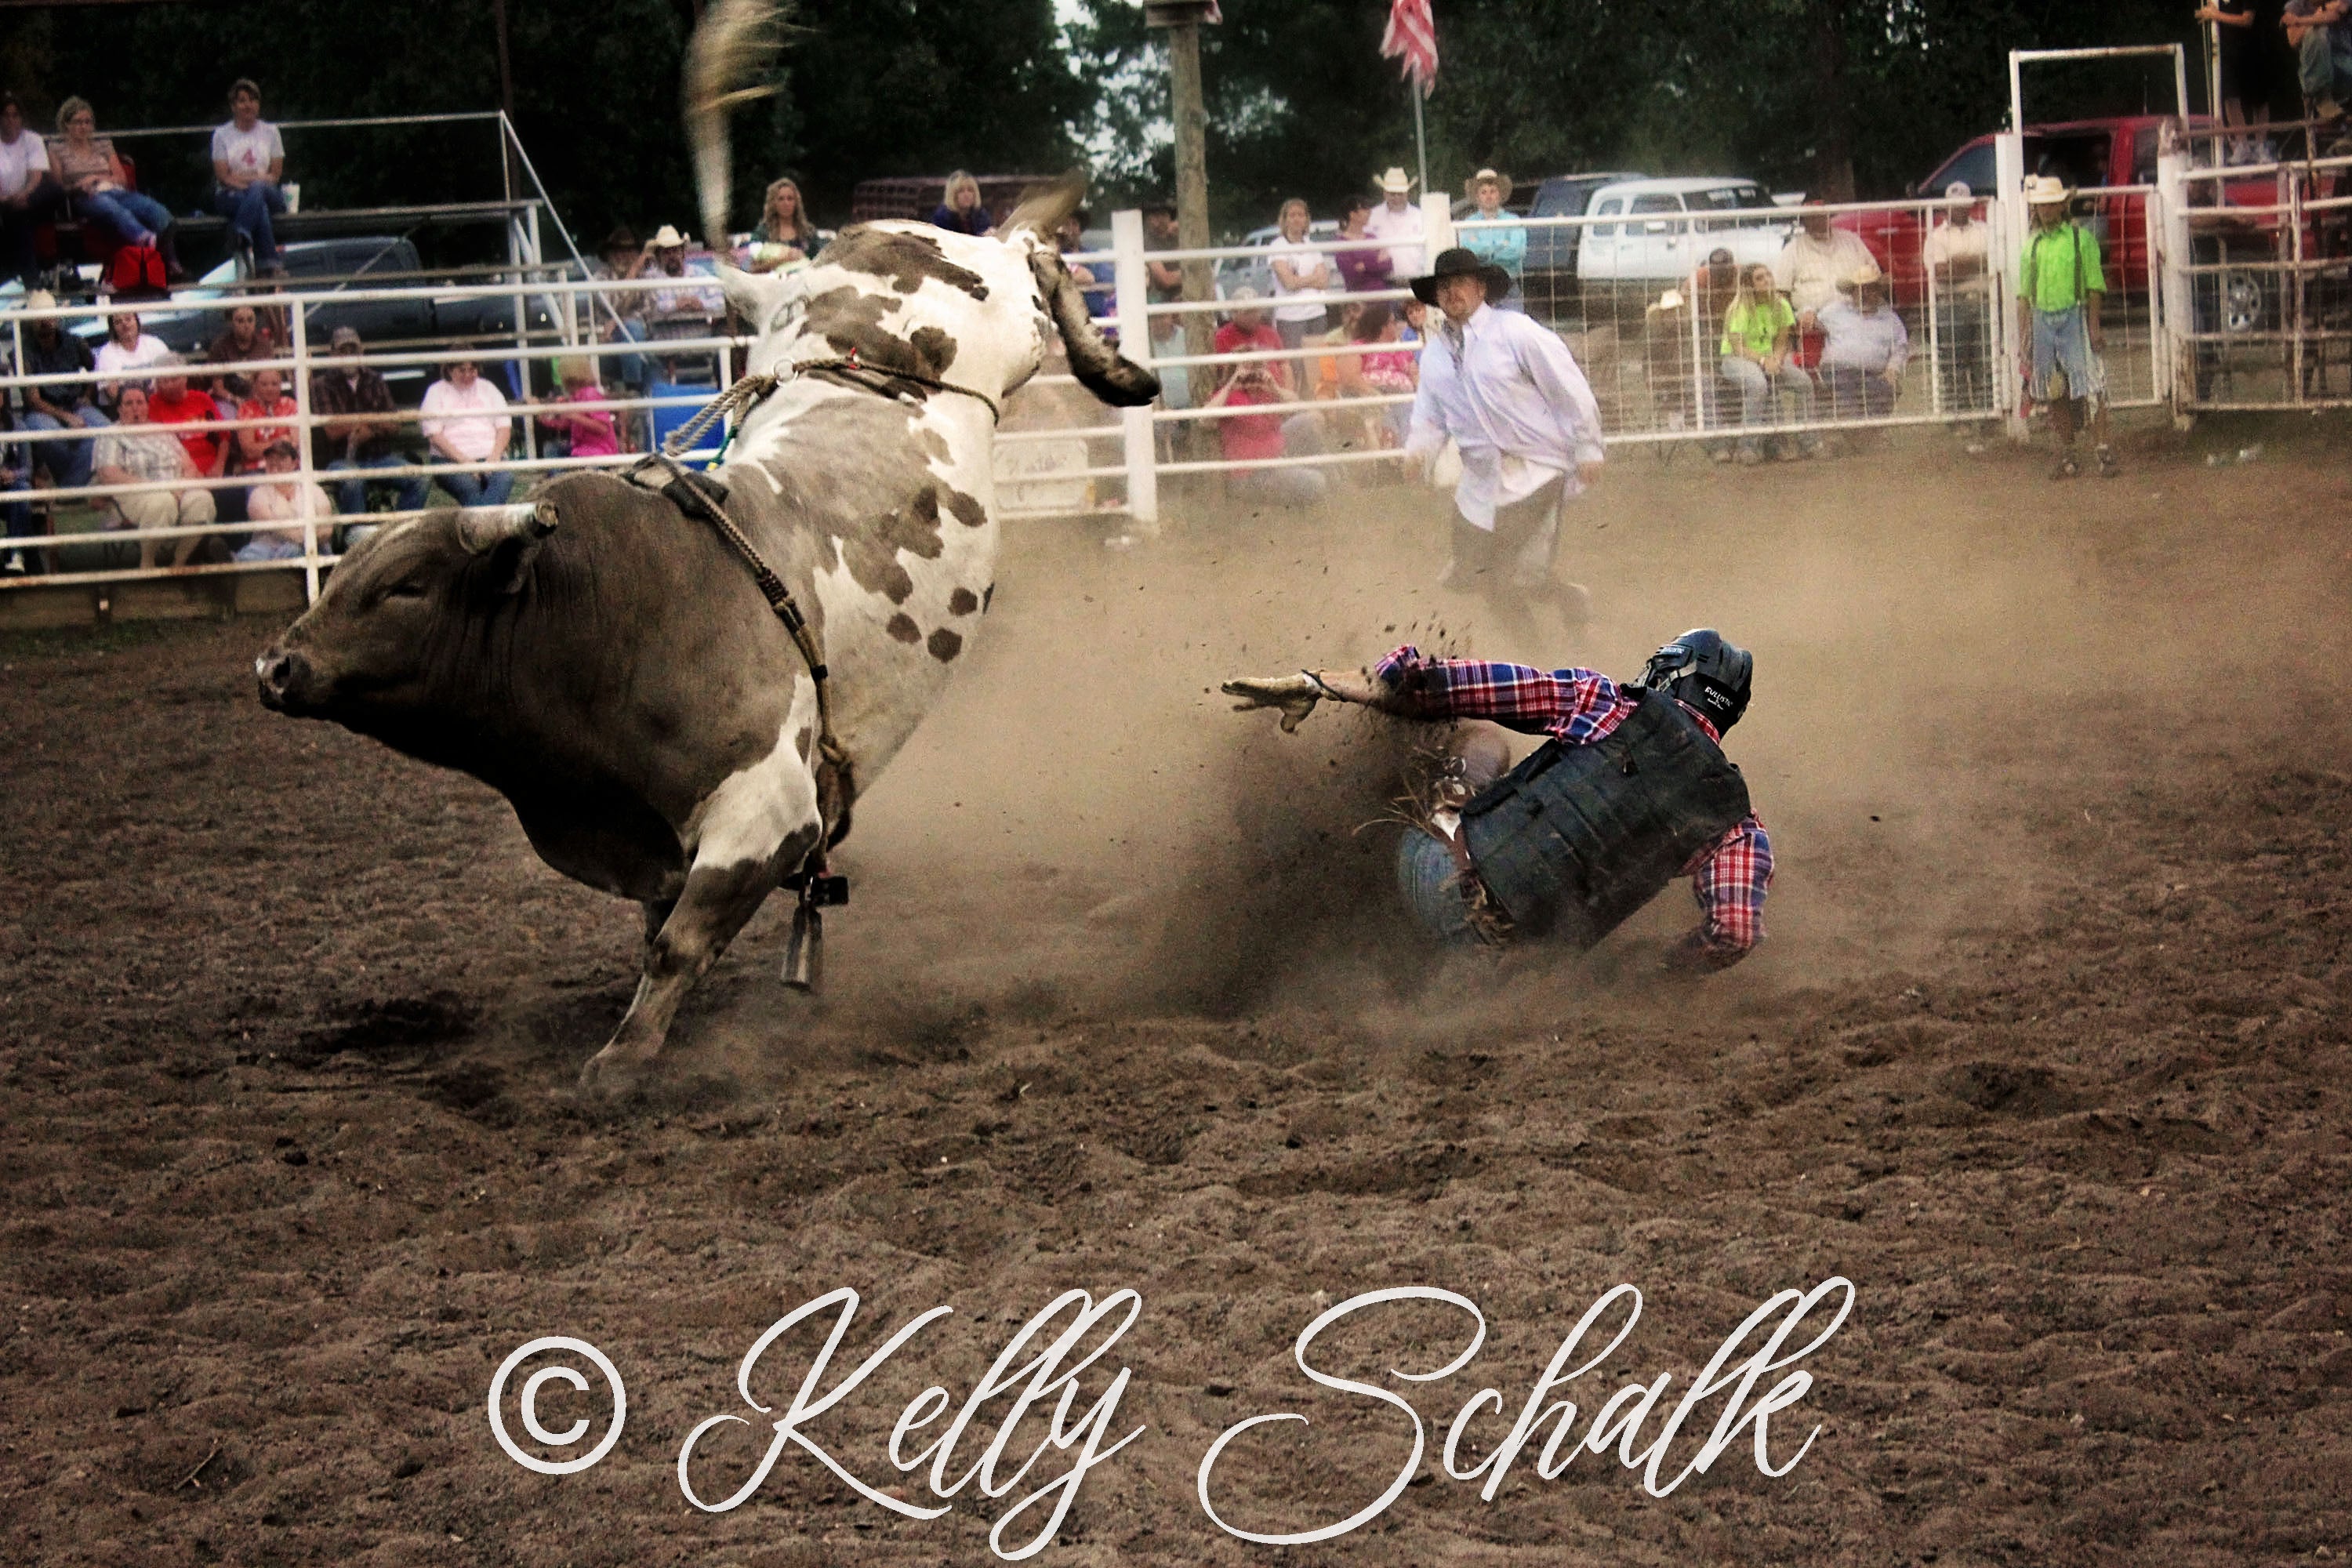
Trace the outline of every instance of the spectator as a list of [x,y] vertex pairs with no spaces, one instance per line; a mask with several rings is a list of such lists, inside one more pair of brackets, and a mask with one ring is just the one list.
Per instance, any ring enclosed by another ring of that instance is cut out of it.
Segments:
[[1875,264],[1852,273],[1844,286],[1852,294],[1823,308],[1818,315],[1826,337],[1821,361],[1832,400],[1832,417],[1840,419],[1881,418],[1893,415],[1908,354],[1907,331],[1900,315],[1889,307],[1887,284]]
[[[644,296],[640,291],[614,289],[597,293],[596,320],[599,341],[642,342],[649,336],[643,318]],[[630,281],[639,278],[650,259],[650,250],[642,246],[629,226],[620,224],[607,235],[599,248],[599,260],[591,266],[592,274],[601,280]],[[650,374],[644,355],[630,353],[614,357],[613,371],[625,386],[642,393]]]
[[280,185],[286,156],[278,128],[259,117],[260,91],[252,80],[239,78],[227,93],[232,119],[214,131],[210,151],[215,183],[209,200],[213,211],[228,219],[231,231],[250,247],[257,272],[263,276],[284,276],[271,218],[288,210]]
[[239,421],[273,420],[284,422],[262,425],[241,424],[234,434],[236,451],[230,473],[258,471],[268,449],[275,445],[294,443],[298,435],[293,422],[299,416],[298,401],[284,392],[282,373],[273,368],[257,371],[251,379],[250,395],[239,401],[234,416]]
[[173,428],[199,474],[209,478],[221,476],[229,446],[221,433],[208,432],[204,426],[220,422],[219,408],[208,392],[191,387],[184,359],[168,352],[154,362],[155,375],[147,401],[147,421],[153,426]]
[[[101,485],[143,485],[151,488],[110,497],[120,528],[144,530],[211,524],[217,519],[212,492],[191,482],[202,477],[187,448],[170,433],[149,426],[147,389],[136,383],[123,385],[118,405],[119,421],[96,437],[93,477]],[[152,569],[156,563],[159,544],[168,545],[168,565],[191,564],[209,536],[191,535],[171,540],[140,540],[140,568]]]
[[[381,374],[362,363],[363,341],[355,328],[337,327],[331,336],[331,364],[312,375],[310,401],[312,414],[323,417],[314,446],[330,471],[353,472],[404,467],[408,460],[394,447],[401,427],[391,394]],[[347,516],[367,511],[364,478],[355,477],[338,482],[338,512]],[[413,475],[400,478],[397,510],[415,511],[425,506],[429,479]]]
[[1386,253],[1391,278],[1410,278],[1423,271],[1424,224],[1423,216],[1409,197],[1414,183],[1400,166],[1391,166],[1375,183],[1384,197],[1381,205],[1370,214],[1364,233],[1389,245]]
[[1425,303],[1415,298],[1401,301],[1399,308],[1403,325],[1400,340],[1410,344],[1424,342],[1427,334],[1427,315],[1429,308]]
[[2345,114],[2341,100],[2352,91],[2352,6],[2345,0],[2285,0],[2281,23],[2298,58],[2298,78],[2301,92],[2317,119],[2330,122]]
[[646,247],[651,268],[641,268],[637,276],[695,280],[656,287],[646,299],[645,312],[658,325],[662,318],[692,317],[704,327],[725,315],[725,296],[714,279],[689,274],[686,260],[690,238],[672,225],[664,224]]
[[[1166,203],[1154,203],[1143,207],[1142,216],[1147,252],[1169,251],[1181,247],[1176,209]],[[1148,303],[1168,303],[1182,298],[1182,268],[1181,264],[1146,259]]]
[[1810,370],[1817,362],[1822,341],[1816,312],[1839,299],[1839,282],[1876,261],[1860,237],[1852,231],[1834,227],[1830,215],[1810,201],[1800,213],[1800,229],[1786,244],[1773,268],[1779,289],[1787,295],[1789,305],[1795,313],[1795,351],[1791,360],[1801,369]]
[[[0,556],[0,577],[21,577],[28,574],[33,567],[22,541],[37,536],[31,505],[20,500],[0,501],[0,521],[5,521],[7,546],[5,556]],[[21,491],[30,488],[32,460],[26,442],[0,442],[0,495]],[[17,418],[4,401],[0,401],[0,432],[16,432]]]
[[1300,348],[1310,331],[1322,330],[1328,318],[1328,308],[1317,299],[1294,302],[1293,296],[1321,293],[1333,288],[1336,274],[1328,258],[1306,240],[1311,219],[1306,202],[1295,197],[1285,202],[1278,215],[1278,233],[1268,246],[1276,306],[1273,313],[1276,331],[1285,347]]
[[[1056,227],[1053,237],[1058,252],[1065,258],[1066,270],[1085,297],[1089,316],[1098,321],[1111,315],[1116,306],[1112,285],[1107,275],[1099,278],[1092,267],[1068,258],[1085,251],[1085,224],[1087,216],[1083,209],[1066,216]],[[1116,341],[1115,330],[1108,334]]]
[[2067,209],[2072,194],[2057,177],[2029,177],[2024,193],[2032,226],[2021,252],[2019,268],[2018,342],[2027,346],[2029,397],[2050,407],[2062,454],[2053,479],[2072,479],[2081,471],[2073,447],[2079,429],[2087,423],[2094,432],[2099,473],[2108,479],[2121,472],[2111,450],[2103,349],[2102,309],[2105,291],[2102,252],[2097,238],[2071,218]]
[[950,175],[945,184],[942,204],[932,212],[929,221],[933,226],[953,232],[976,237],[987,236],[993,222],[982,203],[979,183],[969,172],[959,170]]
[[100,399],[110,405],[116,399],[124,380],[135,377],[144,384],[143,373],[172,353],[168,345],[159,339],[144,334],[138,313],[125,310],[113,314],[108,322],[109,341],[98,349],[94,365],[100,378],[98,390]]
[[[1693,412],[1701,429],[1720,427],[1721,420],[1716,370],[1706,362],[1706,344],[1719,342],[1723,332],[1723,317],[1738,290],[1740,269],[1731,250],[1718,246],[1692,272],[1680,291],[1679,309],[1664,316],[1676,329],[1674,342],[1655,344],[1654,378],[1667,386],[1686,385],[1695,393]],[[1733,443],[1723,439],[1709,439],[1702,445],[1713,461],[1725,464],[1734,459]]]
[[279,527],[253,532],[231,559],[242,563],[296,559],[308,553],[309,540],[302,523],[325,524],[336,515],[323,487],[299,478],[298,449],[289,439],[270,442],[263,451],[261,466],[271,480],[253,486],[247,496],[247,515],[250,521],[278,523]]
[[[1338,250],[1333,254],[1345,289],[1350,291],[1382,289],[1392,286],[1392,274],[1387,250],[1368,246],[1364,248]],[[1367,227],[1374,205],[1361,195],[1348,197],[1339,237],[1341,241],[1361,241],[1371,237]]]
[[614,413],[610,408],[592,361],[583,356],[560,360],[558,369],[563,391],[561,409],[538,415],[540,426],[555,432],[563,448],[559,454],[577,458],[617,456],[621,449]]
[[[430,447],[430,460],[436,464],[482,465],[504,458],[512,436],[513,422],[506,397],[493,383],[480,376],[478,363],[466,349],[454,347],[443,379],[433,384],[423,398],[421,429]],[[494,470],[478,474],[452,471],[435,476],[461,506],[496,506],[507,501],[514,483],[512,473]]]
[[789,268],[814,255],[819,247],[818,231],[807,216],[802,195],[794,180],[782,176],[768,185],[763,203],[762,217],[753,235],[748,270],[758,274]]
[[[1311,412],[1284,417],[1275,414],[1229,416],[1216,419],[1223,456],[1230,462],[1258,464],[1290,454],[1322,450],[1321,433]],[[1299,401],[1289,361],[1260,362],[1224,366],[1223,382],[1203,405],[1210,408],[1292,404]],[[1302,467],[1258,468],[1235,469],[1228,477],[1235,493],[1287,507],[1305,507],[1319,501],[1328,492],[1328,479],[1319,470]],[[1233,318],[1217,331],[1214,346],[1218,353],[1279,351],[1286,345],[1267,320],[1255,290],[1245,286],[1233,292]]]
[[1528,233],[1503,206],[1509,183],[1493,168],[1483,168],[1473,178],[1473,193],[1477,208],[1464,220],[1457,232],[1460,244],[1486,262],[1502,267],[1511,279],[1515,289],[1496,309],[1524,312],[1525,304],[1518,289],[1523,279]]
[[0,266],[30,289],[37,279],[39,268],[33,243],[36,231],[41,225],[53,221],[63,203],[64,192],[53,174],[42,137],[26,131],[21,105],[15,93],[0,92]]
[[1966,182],[1952,182],[1943,194],[1953,205],[1945,222],[1930,232],[1922,247],[1922,260],[1928,271],[1938,311],[1943,398],[1947,410],[1967,410],[1990,415],[1993,409],[1990,369],[1992,279],[1990,271],[1990,226],[1973,217],[1973,193]]
[[162,255],[169,274],[174,280],[186,277],[177,258],[175,225],[169,210],[160,202],[129,188],[129,176],[110,139],[96,137],[94,110],[87,100],[74,95],[59,105],[57,121],[61,135],[47,146],[47,161],[62,188],[72,196],[78,214],[98,221],[125,245],[153,246]]
[[[1774,422],[1775,389],[1795,402],[1800,423],[1812,418],[1813,384],[1809,375],[1793,363],[1788,346],[1796,318],[1789,301],[1779,293],[1772,267],[1760,263],[1751,267],[1726,312],[1719,347],[1721,375],[1742,397],[1742,426],[1749,430]],[[1738,462],[1753,465],[1764,456],[1752,434],[1741,437],[1737,452]],[[1819,456],[1820,437],[1810,431],[1801,435],[1798,450],[1806,458]]]
[[[94,433],[111,423],[94,402],[95,388],[89,381],[25,386],[26,429],[37,431],[78,430],[93,434],[29,444],[35,462],[47,468],[56,488],[78,489],[90,482]],[[57,319],[37,320],[26,326],[25,374],[31,376],[92,374],[95,362],[86,342],[63,330]],[[25,296],[25,310],[41,311],[56,309],[55,296],[42,289]]]
[[[2222,121],[2225,125],[2242,129],[2248,125],[2250,109],[2253,121],[2266,130],[2269,117],[2267,103],[2269,86],[2255,43],[2255,0],[2210,0],[2192,14],[2196,22],[2213,25],[2218,47]],[[2254,144],[2242,136],[2231,143],[2231,161],[2253,162]]]
[[[1342,397],[1409,396],[1418,389],[1418,357],[1402,343],[1403,323],[1386,301],[1365,301],[1350,328],[1350,342],[1359,345],[1394,345],[1340,358],[1339,393]],[[1376,417],[1381,446],[1400,446],[1410,425],[1412,409],[1409,402],[1386,405]]]
[[[213,340],[205,356],[208,363],[228,365],[276,357],[278,350],[273,333],[261,321],[255,306],[241,303],[231,310],[227,327]],[[223,405],[224,416],[233,416],[236,406],[254,393],[251,378],[246,371],[229,370],[215,374],[212,382],[213,395]],[[254,450],[257,467],[258,447]]]

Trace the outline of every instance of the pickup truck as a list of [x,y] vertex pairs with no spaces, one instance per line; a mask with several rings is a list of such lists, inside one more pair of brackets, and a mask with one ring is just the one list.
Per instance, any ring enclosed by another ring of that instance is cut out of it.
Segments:
[[1685,279],[1715,248],[1727,248],[1740,265],[1775,261],[1794,229],[1793,215],[1754,182],[1734,177],[1705,176],[1622,181],[1601,186],[1591,195],[1587,214],[1599,221],[1587,226],[1575,262],[1590,319],[1636,318],[1658,293]]
[[[494,335],[512,339],[516,305],[511,293],[485,299],[436,295],[431,283],[415,278],[424,268],[415,244],[403,237],[356,237],[289,243],[280,248],[290,288],[316,292],[409,285],[415,292],[396,300],[322,301],[305,307],[306,331],[315,352],[322,352],[334,329],[353,326],[372,350],[430,348],[457,338]],[[231,258],[141,313],[142,329],[186,356],[198,358],[225,326],[227,315],[244,291],[230,287],[244,279],[243,262]],[[525,300],[527,328],[534,335],[553,333],[555,302],[541,295]],[[387,367],[386,371],[396,395],[405,389],[419,397],[431,374],[425,366]],[[72,329],[94,346],[104,339],[103,322],[93,319]]]

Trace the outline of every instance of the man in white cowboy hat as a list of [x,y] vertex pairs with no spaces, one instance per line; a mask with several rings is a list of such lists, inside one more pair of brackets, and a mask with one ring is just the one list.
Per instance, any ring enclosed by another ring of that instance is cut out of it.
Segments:
[[1899,313],[1889,307],[1886,280],[1874,262],[1859,267],[1840,282],[1841,298],[1821,309],[1817,315],[1826,338],[1820,363],[1836,419],[1881,418],[1893,414],[1909,353],[1907,331]]
[[1420,208],[1410,199],[1414,182],[1401,166],[1391,166],[1374,181],[1383,198],[1364,225],[1365,237],[1387,242],[1391,278],[1410,278],[1423,272],[1424,265],[1424,219]]
[[1461,477],[1454,488],[1451,563],[1441,583],[1458,591],[1477,594],[1507,616],[1522,617],[1528,604],[1554,595],[1565,618],[1574,624],[1585,618],[1589,601],[1582,587],[1551,582],[1561,507],[1599,479],[1604,455],[1599,406],[1586,378],[1559,336],[1526,315],[1495,309],[1511,288],[1507,273],[1460,247],[1441,253],[1431,274],[1410,280],[1414,296],[1434,307],[1405,450],[1429,472],[1450,437],[1461,455]]
[[2096,444],[2096,460],[2101,477],[2114,478],[2120,470],[2110,447],[2101,315],[2105,289],[2102,253],[2096,237],[2069,216],[2070,190],[2057,177],[2038,175],[2028,178],[2024,194],[2032,219],[2019,266],[2018,340],[2029,346],[2029,396],[2049,406],[2063,456],[2052,478],[2071,479],[2081,471],[2073,446],[2080,427],[2088,423]]

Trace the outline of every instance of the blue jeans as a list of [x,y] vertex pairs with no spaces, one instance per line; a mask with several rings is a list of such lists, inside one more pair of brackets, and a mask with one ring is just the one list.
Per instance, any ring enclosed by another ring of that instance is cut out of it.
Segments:
[[271,216],[286,212],[285,196],[277,185],[259,180],[239,191],[217,184],[213,188],[209,205],[214,212],[228,219],[230,229],[251,246],[257,268],[278,266],[278,254]]
[[126,243],[150,243],[173,222],[170,210],[158,201],[139,192],[115,190],[91,195],[79,195],[75,199],[81,212],[100,221]]
[[[89,433],[77,438],[27,444],[27,448],[40,464],[49,469],[57,488],[76,488],[89,485],[96,432],[110,425],[109,418],[91,405],[84,404],[75,409]],[[35,412],[25,416],[26,426],[31,430],[56,430],[67,428],[55,416]]]
[[[30,489],[30,468],[26,447],[21,444],[0,448],[0,495]],[[35,536],[30,504],[21,501],[0,502],[0,519],[5,519],[6,535],[11,540]]]
[[[1769,378],[1759,362],[1727,354],[1720,360],[1721,374],[1741,396],[1741,424],[1748,427],[1780,422],[1775,409],[1776,395],[1794,406],[1794,423],[1810,423],[1813,417],[1814,384],[1806,372],[1790,361],[1783,361],[1778,379]],[[1798,435],[1800,448],[1809,452],[1820,449],[1821,437],[1808,430]],[[1743,437],[1740,445],[1743,449],[1754,449],[1754,438]]]
[[[362,477],[338,481],[335,488],[337,510],[341,515],[353,515],[367,512],[366,482]],[[370,459],[340,458],[327,465],[328,470],[353,472],[408,466],[408,459],[401,455],[389,453]],[[400,478],[397,510],[406,511],[421,510],[425,503],[429,480],[420,476]]]
[[2337,24],[2306,29],[2297,47],[2299,85],[2304,95],[2315,102],[2336,100],[2341,96],[2352,95],[2352,24]]
[[[464,507],[496,506],[506,502],[513,488],[514,477],[511,473],[493,471],[487,473],[444,472],[433,477]],[[431,460],[437,464],[446,461],[436,455]]]

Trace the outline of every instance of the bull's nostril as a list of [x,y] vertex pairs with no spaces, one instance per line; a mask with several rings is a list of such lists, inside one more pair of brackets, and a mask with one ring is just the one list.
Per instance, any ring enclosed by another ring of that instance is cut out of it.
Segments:
[[257,674],[265,697],[273,700],[284,700],[296,678],[297,668],[294,656],[288,652],[264,652],[256,661]]

